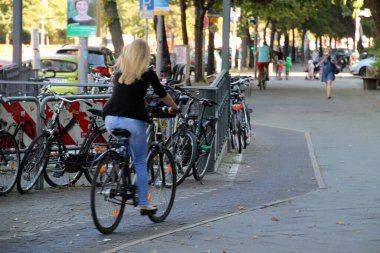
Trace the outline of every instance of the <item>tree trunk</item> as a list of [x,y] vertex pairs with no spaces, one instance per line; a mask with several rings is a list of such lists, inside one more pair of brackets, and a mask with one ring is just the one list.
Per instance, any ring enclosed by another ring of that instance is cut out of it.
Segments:
[[295,62],[296,60],[296,54],[295,39],[295,30],[296,29],[292,28],[292,62]]
[[186,11],[187,7],[186,4],[186,0],[180,0],[181,18],[181,27],[182,31],[183,45],[188,45],[189,42],[188,37],[187,31],[186,18]]
[[374,29],[377,36],[373,36],[379,38],[380,36],[380,1],[378,0],[365,0],[363,5],[371,10],[372,17],[374,20]]
[[106,15],[106,20],[108,20],[108,26],[111,34],[113,46],[114,46],[116,56],[120,56],[119,55],[124,45],[124,42],[122,36],[122,31],[119,17],[117,7],[116,1],[110,0],[106,0],[108,1],[104,1],[104,7]]
[[[306,61],[305,60],[305,38],[307,30],[308,29],[304,28],[302,30],[302,37],[301,54],[302,62]],[[307,56],[308,54],[310,52],[307,52]],[[307,48],[308,50],[308,47]]]
[[[214,33],[211,32],[209,28],[209,35],[208,50],[208,56],[207,63],[208,61],[207,68],[207,75],[211,75],[215,73],[214,64],[215,59],[214,54]],[[210,27],[211,23],[209,23],[209,27]]]
[[323,52],[322,37],[323,36],[319,36],[319,46],[320,58],[322,56],[324,52]]
[[268,32],[266,32],[271,20],[270,16],[269,18],[268,16],[266,24],[264,28],[263,35],[263,41],[267,41],[266,38],[266,33]]
[[[274,41],[276,29],[276,23],[273,19],[271,22],[271,27],[270,42],[270,48],[271,50],[269,51],[273,52],[274,45]],[[279,45],[278,45],[279,47],[281,46]]]
[[204,80],[203,64],[204,64],[203,56],[202,51],[203,53],[203,23],[206,12],[207,11],[212,7],[215,2],[215,0],[208,0],[206,4],[206,0],[194,0],[195,12],[195,82],[200,82],[198,81]]
[[195,74],[195,81],[198,82],[204,79],[203,66],[204,63],[203,58],[203,21],[205,16],[205,12],[202,8],[198,8],[201,6],[197,6],[195,12],[196,12],[195,17],[196,15],[195,22]]
[[[165,16],[163,16],[163,30],[162,28],[163,34],[163,49],[162,62],[161,67],[162,65],[161,73],[162,77],[170,77],[171,73],[171,66],[170,57],[167,40],[165,25]],[[157,16],[155,16],[154,19],[154,24],[156,36],[157,39]]]
[[284,54],[285,56],[289,56],[289,37],[288,30],[285,30],[285,34],[284,45]]

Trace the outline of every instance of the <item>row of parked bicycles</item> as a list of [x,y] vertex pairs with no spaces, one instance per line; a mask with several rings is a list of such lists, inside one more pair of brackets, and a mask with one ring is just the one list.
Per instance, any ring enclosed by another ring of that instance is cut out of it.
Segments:
[[[116,130],[111,133],[107,132],[101,119],[102,110],[91,108],[92,104],[82,99],[74,99],[52,93],[55,103],[51,108],[52,114],[48,119],[44,118],[46,126],[40,134],[35,136],[28,146],[15,135],[4,129],[0,130],[0,195],[9,193],[15,185],[21,194],[31,191],[42,176],[51,187],[73,186],[84,176],[91,185],[91,211],[94,222],[99,231],[106,234],[113,232],[120,223],[126,204],[137,206],[138,200],[133,159],[128,151],[128,142],[129,132],[125,130]],[[147,155],[149,186],[148,200],[158,207],[158,211],[147,216],[154,222],[162,222],[168,215],[173,205],[177,186],[190,176],[200,181],[204,178],[211,158],[211,153],[215,139],[217,118],[206,116],[205,112],[207,107],[215,106],[217,102],[204,98],[199,98],[194,90],[189,90],[173,85],[164,85],[167,90],[175,99],[180,109],[176,115],[170,114],[153,93],[147,96],[147,107],[151,120],[147,128],[149,148]],[[245,89],[253,82],[250,77],[231,78],[231,119],[230,124],[231,146],[241,152],[250,142],[252,134],[249,113],[244,97]],[[78,145],[67,145],[64,140],[65,135],[79,122],[74,116],[64,127],[59,117],[68,104],[77,103],[85,103],[88,108],[87,112],[90,122],[82,143]],[[7,97],[0,96],[1,103],[10,103]],[[23,125],[20,131],[31,128]]]

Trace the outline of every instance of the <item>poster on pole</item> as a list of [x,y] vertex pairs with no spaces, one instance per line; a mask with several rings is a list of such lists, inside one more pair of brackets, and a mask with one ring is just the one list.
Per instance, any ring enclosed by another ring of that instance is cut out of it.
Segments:
[[140,0],[140,18],[145,19],[153,19],[154,17],[154,0]]
[[155,0],[154,3],[154,15],[161,16],[162,16],[166,15],[169,11],[169,0]]
[[97,30],[97,6],[98,8],[97,0],[68,0],[67,27],[67,37],[85,37],[96,36]]

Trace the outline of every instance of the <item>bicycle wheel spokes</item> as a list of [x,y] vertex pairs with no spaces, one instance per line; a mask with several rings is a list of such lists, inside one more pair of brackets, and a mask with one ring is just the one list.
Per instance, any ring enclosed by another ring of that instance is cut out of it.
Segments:
[[194,166],[193,167],[193,175],[196,180],[201,181],[204,176],[206,172],[209,162],[211,158],[210,154],[211,154],[213,144],[215,137],[215,131],[214,126],[211,122],[207,122],[203,128],[200,138],[199,148],[198,159]]
[[189,174],[195,159],[196,155],[196,145],[195,136],[190,131],[189,133],[176,135],[172,137],[167,145],[168,149],[169,148],[173,155],[176,166],[177,172],[177,186],[182,183]]
[[5,194],[11,191],[14,186],[16,182],[17,174],[19,168],[20,160],[19,152],[16,141],[14,139],[10,134],[4,132],[0,134],[0,195]]
[[46,166],[49,159],[48,155],[50,151],[48,136],[47,134],[43,134],[38,137],[34,140],[32,142],[26,152],[23,158],[21,163],[20,170],[17,177],[17,188],[20,193],[25,193],[31,189],[34,185],[39,177]]
[[154,222],[160,222],[164,221],[169,214],[173,205],[175,197],[176,185],[176,170],[174,161],[171,154],[169,150],[165,148],[162,148],[162,153],[157,150],[150,155],[148,159],[148,181],[149,185],[148,192],[148,200],[150,205],[157,206],[158,210],[155,214],[149,214],[149,218]]
[[126,198],[121,189],[122,183],[121,176],[122,178],[122,171],[119,166],[121,162],[121,157],[117,154],[111,153],[107,155],[99,162],[93,178],[91,189],[91,214],[96,227],[101,233],[106,234],[112,233],[117,227],[121,220],[125,208]]

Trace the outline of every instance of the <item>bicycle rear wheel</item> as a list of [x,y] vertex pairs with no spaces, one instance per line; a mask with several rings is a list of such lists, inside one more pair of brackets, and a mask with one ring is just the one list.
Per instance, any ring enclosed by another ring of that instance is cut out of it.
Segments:
[[122,218],[124,212],[126,201],[126,196],[121,189],[123,185],[122,179],[123,175],[123,171],[120,165],[122,162],[122,157],[115,152],[106,152],[100,160],[95,171],[91,186],[91,193],[90,197],[91,211],[92,218],[96,227],[101,233],[106,234],[112,233],[118,226]]
[[12,135],[6,132],[0,131],[0,196],[9,193],[13,188],[16,182],[18,172],[20,163],[20,156],[18,147],[16,142]]
[[170,212],[174,203],[175,196],[176,190],[176,172],[175,163],[171,153],[167,148],[163,147],[162,148],[154,149],[148,156],[148,200],[150,205],[157,206],[157,212],[148,215],[151,221],[158,223],[163,221],[166,219]]
[[[44,178],[47,183],[52,187],[58,187],[71,186],[75,184],[79,180],[83,173],[81,169],[77,166],[78,168],[71,171],[68,170],[66,160],[72,158],[68,158],[67,154],[64,153],[62,149],[58,148],[58,143],[54,137],[52,140],[51,148],[49,154],[49,161],[44,172]],[[75,160],[74,156],[79,156],[79,154],[72,153],[68,156],[72,156],[74,159],[72,159],[75,163]]]
[[199,181],[202,180],[206,172],[209,163],[211,158],[211,154],[210,156],[212,150],[215,137],[215,128],[214,123],[210,122],[212,121],[207,121],[203,126],[199,142],[198,160],[195,163],[193,167],[193,175],[195,179]]
[[192,168],[193,164],[195,160],[197,150],[196,143],[196,138],[194,134],[190,131],[183,134],[179,133],[172,135],[164,145],[172,152],[176,166],[177,176],[177,186],[181,184],[189,174]]
[[26,151],[22,160],[17,178],[17,190],[23,194],[29,191],[34,185],[38,179],[42,172],[46,167],[49,160],[49,155],[51,146],[51,142],[49,139],[50,135],[47,133],[43,133],[36,138],[32,142]]

